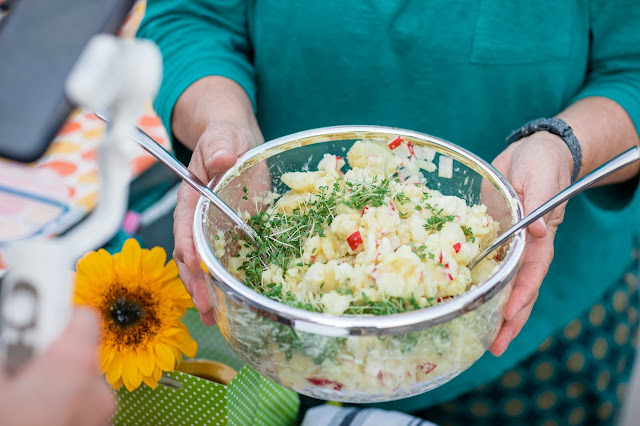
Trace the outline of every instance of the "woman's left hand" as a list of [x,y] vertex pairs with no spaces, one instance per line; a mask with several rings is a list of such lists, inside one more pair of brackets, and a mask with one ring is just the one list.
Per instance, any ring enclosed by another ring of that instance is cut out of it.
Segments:
[[[569,185],[573,164],[571,153],[561,138],[546,132],[537,132],[508,146],[492,163],[512,184],[524,206],[525,215],[531,212]],[[548,270],[554,254],[554,240],[557,228],[564,218],[565,204],[557,207],[545,216],[528,227],[528,234],[521,266],[515,278],[514,285],[505,309],[505,320],[495,340],[489,348],[493,355],[500,356],[507,348],[510,343],[518,334],[528,319],[539,292],[539,288]]]

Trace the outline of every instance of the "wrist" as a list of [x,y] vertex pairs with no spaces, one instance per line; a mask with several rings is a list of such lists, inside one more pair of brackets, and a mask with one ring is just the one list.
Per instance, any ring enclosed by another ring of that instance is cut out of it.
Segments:
[[521,139],[512,145],[522,144],[531,146],[532,151],[526,150],[529,152],[536,152],[540,161],[552,164],[557,171],[556,179],[558,179],[562,187],[565,187],[572,183],[572,179],[574,163],[571,151],[560,136],[544,131],[540,131]]
[[180,96],[174,107],[171,122],[173,134],[185,145],[193,151],[202,134],[213,126],[225,123],[243,126],[253,129],[257,124],[250,99],[242,87],[232,80],[219,76],[209,76],[198,80],[189,86]]
[[546,131],[540,132],[540,136],[544,141],[545,146],[551,151],[565,171],[566,169],[570,182],[574,172],[574,159],[571,151],[567,145],[561,137],[555,134]]
[[572,162],[570,167],[571,171],[571,182],[575,182],[579,175],[582,164],[582,150],[579,142],[573,132],[573,129],[563,120],[559,118],[541,118],[532,120],[513,132],[506,138],[506,142],[510,144],[522,138],[541,133],[546,133],[557,136],[565,145],[571,154]]

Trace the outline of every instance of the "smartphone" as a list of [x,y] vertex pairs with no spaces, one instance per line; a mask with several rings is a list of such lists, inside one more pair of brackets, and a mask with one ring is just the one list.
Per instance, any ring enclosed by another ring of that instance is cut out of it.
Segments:
[[22,162],[32,162],[41,157],[74,107],[64,94],[64,87],[67,76],[90,38],[97,33],[116,34],[136,0],[14,0],[3,4],[0,22],[0,157]]

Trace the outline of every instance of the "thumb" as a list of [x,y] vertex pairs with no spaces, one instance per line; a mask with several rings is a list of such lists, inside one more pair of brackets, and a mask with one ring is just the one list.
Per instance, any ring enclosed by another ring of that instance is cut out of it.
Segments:
[[242,154],[246,149],[245,144],[241,143],[235,131],[231,129],[217,127],[215,128],[206,130],[201,137],[196,147],[196,151],[200,151],[198,156],[202,162],[208,178],[214,173],[222,172],[227,170],[235,164],[238,156]]
[[87,308],[75,308],[70,321],[62,335],[48,347],[42,357],[44,359],[63,359],[73,354],[74,359],[81,359],[84,354],[95,353],[99,340],[100,329],[98,316],[96,312]]
[[94,310],[87,308],[75,308],[70,321],[60,340],[67,338],[71,336],[75,339],[85,342],[89,342],[97,344],[99,335],[99,319],[97,314]]
[[[547,178],[533,178],[526,181],[523,185],[522,194],[523,203],[525,215],[529,215],[555,195],[554,190],[558,185]],[[541,217],[537,220],[528,226],[528,230],[531,235],[536,238],[544,238],[547,233],[547,220],[549,213]]]
[[98,317],[92,310],[85,308],[75,308],[71,320],[62,334],[29,364],[21,374],[40,380],[43,377],[54,377],[67,374],[71,371],[75,373],[73,380],[80,380],[84,377],[83,372],[94,372],[98,370],[97,348],[99,335]]
[[547,225],[544,216],[538,219],[530,225],[527,228],[529,232],[533,237],[538,238],[545,238],[547,230]]

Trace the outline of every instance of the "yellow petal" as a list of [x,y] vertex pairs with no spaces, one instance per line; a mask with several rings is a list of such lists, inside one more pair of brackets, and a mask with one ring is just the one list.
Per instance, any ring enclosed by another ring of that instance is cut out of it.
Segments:
[[149,376],[152,374],[155,364],[152,347],[148,345],[143,347],[139,347],[137,351],[137,364],[139,369],[143,376]]
[[170,337],[180,333],[184,333],[184,332],[188,333],[188,329],[187,328],[182,322],[178,321],[176,321],[173,325],[172,323],[172,328],[169,329],[163,332],[163,335],[166,336]]
[[123,382],[125,387],[126,387],[129,392],[133,391],[136,387],[132,384],[127,375],[123,374],[122,379]]
[[89,277],[80,273],[76,274],[74,284],[74,303],[78,305],[83,305],[92,306],[99,309],[102,308],[101,304],[104,293],[114,285],[114,274],[112,268],[106,269],[105,267],[100,276]]
[[[125,385],[127,385],[127,381],[134,389],[138,387],[142,380],[142,375],[138,369],[136,352],[133,350],[124,353],[123,359],[124,358],[123,372],[122,376],[125,381]],[[131,390],[128,385],[127,389]]]
[[188,333],[182,331],[178,333],[166,338],[167,342],[171,344],[177,348],[181,351],[188,357],[194,357],[196,354],[198,346],[197,342],[193,338],[192,339]]
[[138,282],[140,271],[140,267],[141,249],[138,243],[135,239],[129,238],[124,244],[121,252],[114,255],[113,258],[113,267],[115,271],[117,279],[122,283],[128,283],[133,284]]
[[94,305],[99,295],[99,291],[102,287],[102,283],[91,282],[86,276],[77,273],[74,283],[74,304],[79,305]]
[[135,378],[131,380],[131,384],[135,390],[137,388],[141,385],[142,382],[143,376],[140,372],[141,371],[137,370],[137,374]]
[[123,382],[122,378],[119,378],[115,383],[110,386],[114,387],[112,388],[116,390],[123,386]]
[[109,365],[112,361],[116,353],[116,349],[109,345],[102,345],[100,349],[100,368],[102,372],[105,372]]
[[143,275],[145,282],[151,283],[158,281],[163,272],[166,260],[166,252],[160,247],[155,247],[152,249],[142,253],[141,262],[141,272]]
[[105,376],[108,382],[113,386],[116,382],[122,375],[123,367],[123,363],[122,356],[120,352],[116,351],[112,361],[107,367],[105,371]]
[[175,366],[175,361],[173,353],[169,347],[163,343],[157,343],[154,349],[154,353],[156,361],[156,365],[165,371],[172,371]]
[[73,301],[72,301],[74,305],[79,306],[84,305],[88,305],[90,300],[84,297],[80,296],[76,293],[73,297]]
[[191,297],[184,287],[182,281],[178,278],[173,280],[166,282],[161,291],[163,294],[163,299],[169,301],[181,310],[181,316],[183,316],[186,309],[193,307],[193,302]]
[[173,356],[175,360],[176,364],[176,366],[180,364],[182,358],[182,354],[179,349],[171,345],[169,345],[170,349],[172,350]]
[[162,274],[157,278],[161,281],[166,281],[174,279],[178,276],[178,269],[176,264],[174,260],[172,258],[166,265],[163,269]]
[[159,381],[162,375],[162,371],[160,368],[156,366],[152,375],[152,379],[157,382],[158,381]]
[[151,376],[143,376],[143,382],[148,386],[153,389],[156,389],[158,384],[158,380],[153,380],[155,379]]
[[76,269],[78,273],[78,278],[84,278],[90,282],[100,284],[100,288],[105,283],[112,283],[114,278],[113,273],[113,264],[111,255],[105,249],[101,249],[96,252],[91,252],[87,254],[77,262]]

